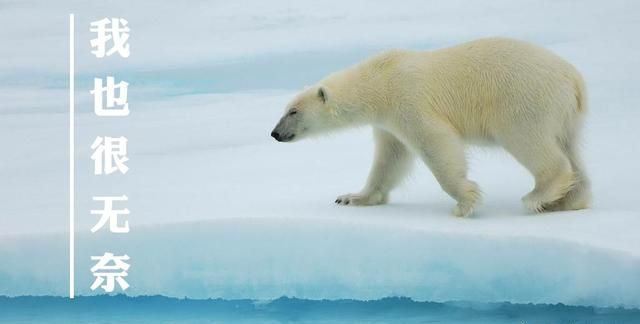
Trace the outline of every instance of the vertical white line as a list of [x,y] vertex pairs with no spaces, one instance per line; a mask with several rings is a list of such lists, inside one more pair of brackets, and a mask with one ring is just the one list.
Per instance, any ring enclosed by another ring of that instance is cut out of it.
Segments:
[[74,94],[75,90],[74,47],[74,14],[70,14],[69,17],[69,298],[73,300],[75,293],[75,289],[74,285],[75,281],[75,205],[75,106]]

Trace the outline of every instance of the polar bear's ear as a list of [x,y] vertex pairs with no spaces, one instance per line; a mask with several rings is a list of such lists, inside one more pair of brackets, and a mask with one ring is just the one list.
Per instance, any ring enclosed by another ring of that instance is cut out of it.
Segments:
[[326,103],[328,99],[327,91],[326,88],[322,87],[319,87],[317,95],[321,99],[323,103]]

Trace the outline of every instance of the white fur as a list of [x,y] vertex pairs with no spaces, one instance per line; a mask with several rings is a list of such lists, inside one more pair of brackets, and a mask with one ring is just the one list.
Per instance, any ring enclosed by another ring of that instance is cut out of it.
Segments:
[[491,37],[444,49],[427,52],[396,50],[385,52],[345,70],[330,75],[295,98],[287,108],[287,113],[295,109],[298,113],[291,116],[286,114],[276,128],[280,133],[295,134],[293,140],[350,126],[373,125],[376,145],[375,161],[365,187],[358,193],[339,196],[336,203],[352,205],[372,205],[385,203],[391,190],[398,185],[407,174],[414,156],[418,156],[431,170],[443,189],[458,202],[453,214],[464,217],[472,213],[482,195],[478,185],[468,179],[464,148],[466,144],[487,143],[502,146],[532,173],[536,182],[535,188],[522,199],[526,207],[534,212],[588,208],[591,199],[589,181],[579,157],[578,144],[583,117],[586,112],[586,97],[584,84],[580,75],[573,66],[549,51],[521,41]]

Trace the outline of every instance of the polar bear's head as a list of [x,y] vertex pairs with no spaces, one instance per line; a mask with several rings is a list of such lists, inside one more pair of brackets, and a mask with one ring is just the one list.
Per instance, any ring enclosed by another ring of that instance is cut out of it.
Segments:
[[313,135],[326,132],[336,128],[337,124],[337,117],[336,106],[331,98],[331,94],[327,87],[322,85],[312,86],[307,88],[293,99],[287,106],[284,114],[270,135],[280,142],[289,142]]

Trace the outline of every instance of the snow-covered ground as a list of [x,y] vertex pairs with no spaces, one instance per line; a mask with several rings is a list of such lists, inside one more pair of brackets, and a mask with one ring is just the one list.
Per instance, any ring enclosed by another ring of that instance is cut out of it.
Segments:
[[[78,45],[77,190],[77,285],[79,294],[91,294],[90,256],[108,251],[132,256],[128,293],[176,296],[273,299],[278,297],[371,299],[397,295],[432,301],[462,300],[562,303],[599,306],[618,305],[640,307],[640,209],[638,205],[640,112],[636,107],[640,90],[639,3],[627,1],[493,1],[489,4],[463,1],[354,2],[324,1],[321,6],[303,2],[199,3],[191,5],[88,4],[69,2],[51,9],[45,1],[36,4],[17,2],[0,5],[0,16],[11,28],[0,31],[5,46],[0,48],[0,145],[4,149],[0,161],[0,295],[67,294],[67,154],[67,13],[76,12]],[[373,156],[369,130],[361,129],[294,144],[275,143],[268,135],[294,92],[328,73],[388,47],[431,49],[492,34],[520,38],[548,47],[576,65],[588,82],[591,112],[586,125],[585,160],[593,181],[595,202],[592,210],[536,215],[527,214],[519,200],[534,185],[531,177],[512,158],[496,149],[471,149],[472,178],[482,186],[485,200],[473,218],[459,219],[448,216],[453,203],[422,164],[417,164],[415,175],[393,194],[390,205],[364,208],[334,206],[335,196],[361,189]],[[111,15],[127,17],[131,27],[132,58],[98,60],[90,56],[88,22]],[[93,77],[109,74],[130,82],[131,116],[119,120],[94,117],[88,87]],[[96,136],[128,136],[130,173],[103,177],[93,177],[89,146]],[[92,196],[128,194],[132,232],[125,235],[89,234],[94,222]]]

